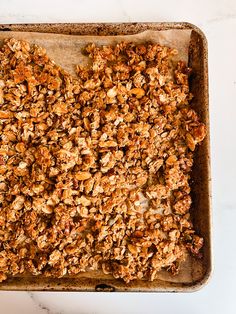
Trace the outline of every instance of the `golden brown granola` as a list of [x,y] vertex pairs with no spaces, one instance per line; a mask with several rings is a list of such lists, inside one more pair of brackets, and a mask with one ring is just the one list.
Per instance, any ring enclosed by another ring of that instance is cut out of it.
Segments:
[[74,78],[50,60],[43,48],[10,38],[4,44],[0,51],[0,204],[0,280],[25,272],[59,277],[98,269],[117,278],[122,278],[126,281],[143,278],[154,280],[158,271],[164,268],[177,273],[179,264],[185,257],[188,250],[198,256],[204,240],[196,235],[191,222],[189,211],[191,204],[189,181],[195,146],[205,138],[205,126],[199,120],[198,116],[189,103],[192,98],[188,82],[190,70],[182,61],[175,64],[172,60],[177,50],[150,43],[139,45],[123,42],[111,47],[98,47],[91,43],[85,50],[92,62],[89,68],[77,67],[78,77]]

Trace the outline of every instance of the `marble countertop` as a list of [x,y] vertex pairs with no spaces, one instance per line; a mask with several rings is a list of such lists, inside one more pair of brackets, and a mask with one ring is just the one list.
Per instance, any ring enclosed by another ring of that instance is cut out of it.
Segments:
[[90,293],[38,292],[0,292],[0,314],[71,314],[146,313],[150,314],[157,313],[167,314],[171,313],[180,314],[191,313],[212,314],[232,314],[236,313],[236,290],[235,286],[236,272],[235,262],[236,258],[235,224],[236,220],[236,194],[235,189],[236,167],[235,163],[236,149],[236,142],[234,138],[236,134],[236,64],[235,60],[236,52],[236,0],[200,0],[196,1],[186,0],[173,1],[137,0],[102,0],[98,1],[86,0],[49,1],[43,0],[36,2],[28,0],[6,0],[0,2],[0,23],[65,22],[139,22],[184,21],[193,23],[200,27],[207,36],[209,48],[210,117],[211,121],[211,137],[213,192],[213,214],[214,270],[212,278],[207,286],[198,292],[187,294],[156,294]]

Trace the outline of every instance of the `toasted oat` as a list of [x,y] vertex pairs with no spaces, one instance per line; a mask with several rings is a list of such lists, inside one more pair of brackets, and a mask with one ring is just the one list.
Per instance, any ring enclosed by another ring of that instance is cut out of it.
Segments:
[[137,45],[123,42],[111,47],[97,47],[93,44],[86,48],[92,63],[91,67],[85,68],[78,66],[78,78],[74,78],[50,60],[43,48],[10,38],[0,50],[0,130],[1,134],[0,151],[0,280],[27,271],[33,274],[59,277],[84,271],[101,269],[105,274],[111,274],[116,278],[122,278],[126,281],[143,278],[154,280],[162,267],[177,273],[179,264],[185,257],[188,250],[198,256],[204,240],[195,234],[189,214],[191,203],[189,181],[195,147],[205,138],[205,128],[189,103],[192,97],[189,91],[188,78],[190,70],[182,61],[173,68],[170,61],[176,50],[154,44]]

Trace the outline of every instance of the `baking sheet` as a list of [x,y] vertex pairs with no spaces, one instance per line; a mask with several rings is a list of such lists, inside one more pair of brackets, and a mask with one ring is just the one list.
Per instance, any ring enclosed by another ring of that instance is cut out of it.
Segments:
[[0,32],[0,43],[3,44],[3,39],[12,38],[25,40],[33,44],[36,44],[45,48],[49,57],[59,65],[73,75],[75,75],[76,64],[85,65],[89,62],[87,57],[81,53],[81,49],[90,43],[94,43],[98,45],[113,45],[122,41],[131,41],[137,43],[147,42],[148,41],[179,49],[176,58],[188,62],[188,54],[191,30],[172,30],[156,31],[148,30],[135,35],[111,36],[92,36],[70,35],[28,32]]
[[[158,31],[148,30],[135,35],[109,36],[95,36],[73,35],[27,32],[0,32],[0,44],[3,44],[4,39],[10,38],[14,38],[28,41],[32,44],[36,44],[45,48],[49,57],[75,77],[75,71],[76,65],[88,65],[89,58],[82,54],[81,49],[90,43],[94,43],[98,45],[113,45],[122,41],[131,41],[136,43],[149,42],[156,43],[178,49],[178,54],[175,58],[188,62],[190,38],[192,30],[188,29],[184,30],[174,29],[169,30]],[[179,274],[174,276],[165,271],[159,271],[157,279],[159,280],[171,282],[191,283],[201,278],[203,270],[203,267],[201,262],[190,256],[189,255],[185,262],[183,262]],[[98,272],[79,273],[77,277],[93,277],[106,279],[107,278],[114,278],[109,275],[105,275],[100,271]]]

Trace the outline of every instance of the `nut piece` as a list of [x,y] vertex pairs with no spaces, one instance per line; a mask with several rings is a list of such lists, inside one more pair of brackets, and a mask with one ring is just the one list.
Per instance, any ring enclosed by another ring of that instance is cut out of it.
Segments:
[[63,114],[67,113],[68,109],[67,108],[67,104],[65,103],[61,103],[59,102],[54,105],[53,106],[52,111],[58,115],[59,116],[63,115]]
[[128,244],[128,248],[131,253],[135,255],[138,253],[137,248],[137,247],[131,244]]
[[114,88],[109,89],[107,93],[107,96],[110,98],[115,98],[117,95],[116,87],[112,87]]
[[13,202],[12,204],[12,208],[17,211],[23,208],[24,203],[25,199],[24,196],[17,196]]
[[168,157],[166,161],[167,166],[168,165],[172,165],[177,161],[177,157],[174,155],[172,155]]
[[110,140],[109,140],[105,142],[99,142],[99,146],[102,147],[114,147],[118,146],[117,142]]
[[20,142],[18,143],[17,143],[15,147],[16,151],[20,153],[24,153],[26,149],[25,144],[21,142]]
[[145,90],[141,88],[134,88],[130,90],[130,93],[134,95],[139,99],[143,97],[145,94]]
[[13,117],[13,114],[9,111],[1,111],[0,109],[0,119],[9,119]]
[[75,174],[75,177],[76,179],[81,181],[89,179],[92,175],[90,174],[92,173],[86,172],[79,172]]

